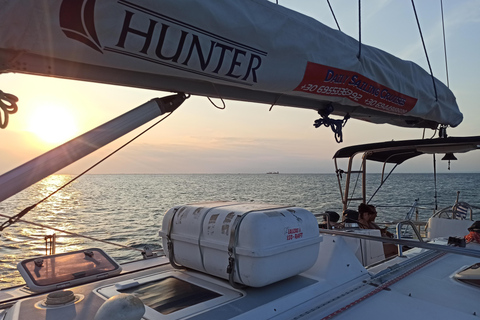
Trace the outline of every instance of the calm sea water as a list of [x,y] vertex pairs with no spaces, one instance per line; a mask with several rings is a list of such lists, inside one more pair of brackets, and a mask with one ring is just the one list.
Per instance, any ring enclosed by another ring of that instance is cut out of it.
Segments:
[[[147,245],[154,249],[161,249],[158,233],[161,227],[163,214],[174,205],[216,200],[247,202],[260,202],[299,206],[315,212],[330,210],[341,212],[341,203],[337,177],[332,174],[211,174],[207,175],[85,175],[27,214],[24,219],[36,223],[140,249]],[[393,174],[371,202],[379,207],[378,221],[403,218],[413,200],[418,198],[421,206],[428,208],[420,212],[421,218],[426,220],[432,213],[434,205],[433,174]],[[18,222],[1,232],[0,263],[0,288],[24,283],[15,267],[21,260],[45,254],[45,237],[55,231],[29,224]],[[437,179],[438,208],[452,206],[456,199],[457,191],[461,191],[459,199],[480,208],[480,174],[438,174]],[[16,195],[0,203],[0,214],[11,216],[42,199],[74,177],[66,175],[53,175]],[[142,258],[139,252],[56,232],[57,236],[57,253],[99,246],[121,263]],[[380,181],[380,174],[371,174],[366,176],[371,188],[366,192],[371,195]],[[355,190],[360,191],[360,184]],[[1,223],[6,219],[0,218]]]

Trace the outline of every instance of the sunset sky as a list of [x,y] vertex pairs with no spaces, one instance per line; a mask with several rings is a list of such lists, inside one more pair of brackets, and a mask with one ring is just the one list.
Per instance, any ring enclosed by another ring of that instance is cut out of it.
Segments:
[[[351,119],[344,129],[344,143],[337,144],[330,129],[325,127],[315,129],[312,122],[319,117],[315,111],[282,107],[275,107],[269,112],[270,106],[226,100],[226,110],[218,110],[205,97],[191,97],[170,117],[125,149],[93,170],[92,173],[263,173],[269,171],[279,171],[283,173],[334,173],[332,156],[338,148],[354,144],[380,141],[422,138],[423,129],[408,129],[385,125],[375,125]],[[0,90],[18,96],[19,111],[10,117],[9,127],[0,130],[0,175],[56,146],[156,97],[169,95],[163,92],[19,74],[1,74],[0,79]],[[478,0],[446,1],[444,5],[449,77],[450,86],[464,115],[464,123],[447,131],[450,136],[479,135],[478,77],[480,70],[480,6]],[[392,1],[362,0],[362,41],[406,60],[412,60],[428,71],[427,64],[410,1]],[[434,75],[446,84],[446,79],[441,22],[440,0],[415,1]],[[342,31],[358,39],[358,0],[330,0]],[[336,27],[326,1],[279,0],[280,4],[313,17],[332,28]],[[134,136],[137,130],[61,171],[63,173],[79,173]],[[456,155],[459,161],[451,163],[452,172],[480,172],[478,153]],[[431,166],[431,157],[404,165],[400,172],[422,172]],[[439,163],[439,171],[447,171],[446,163]],[[428,129],[425,136],[430,137],[434,132]],[[220,100],[214,99],[216,104],[221,105]]]

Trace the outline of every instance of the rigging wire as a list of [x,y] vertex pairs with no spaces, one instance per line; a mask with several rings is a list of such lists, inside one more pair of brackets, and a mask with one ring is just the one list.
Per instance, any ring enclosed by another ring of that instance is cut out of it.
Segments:
[[437,181],[436,164],[436,160],[435,153],[433,153],[433,161],[434,179],[434,209],[435,211],[438,209],[437,194]]
[[446,78],[447,86],[449,89],[449,76],[448,69],[447,56],[446,41],[445,30],[444,15],[443,4],[443,0],[440,0],[441,8],[442,24],[443,34],[444,52],[445,63],[446,73]]
[[360,167],[358,171],[357,176],[353,189],[350,194],[350,201],[347,202],[347,208],[350,205],[351,201],[355,193],[356,188],[359,181],[360,176],[362,169],[363,164],[361,163],[360,162]]
[[[143,250],[141,249],[123,245],[105,240],[99,239],[84,235],[56,228],[42,224],[36,223],[34,222],[21,219],[18,219],[18,221],[29,224],[59,232],[91,240],[98,241],[103,243],[121,247],[127,249],[135,250],[138,251],[143,252]],[[9,218],[9,216],[2,214],[0,214],[0,216],[7,218]]]
[[[444,48],[444,54],[445,66],[446,78],[447,86],[449,89],[449,80],[448,63],[447,54],[446,41],[445,26],[444,17],[443,0],[440,0],[440,4],[442,21],[443,42]],[[429,139],[433,139],[436,135],[437,129],[435,129],[433,134],[431,138]],[[425,131],[426,129],[424,127],[422,139],[426,138],[425,137]]]
[[361,0],[358,0],[358,4],[359,24],[359,49],[357,57],[360,61],[361,53],[361,49],[362,45],[361,40]]
[[370,202],[375,196],[387,180],[396,168],[397,168],[398,164],[399,163],[395,164],[386,177],[383,180],[383,173],[382,176],[382,180],[380,184],[375,191],[371,196],[370,199],[365,203],[369,204]]
[[421,29],[420,24],[415,6],[414,1],[415,0],[411,0],[412,5],[414,12],[419,32],[426,57],[427,62],[429,67],[430,73],[432,79],[435,96],[436,101],[438,101],[438,98],[436,86],[434,77],[427,51],[425,43]]
[[145,133],[170,116],[173,112],[173,111],[168,114],[134,137],[115,150],[99,161],[94,164],[74,178],[66,183],[50,194],[36,203],[24,209],[16,215],[12,217],[6,216],[9,219],[3,223],[0,227],[0,232],[4,230],[4,229],[20,220],[26,214],[37,206],[51,197],[61,190],[63,189],[94,168],[107,159],[125,147]]
[[339,24],[335,15],[332,7],[329,0],[327,0],[328,5],[333,16],[335,22],[339,31],[341,31]]

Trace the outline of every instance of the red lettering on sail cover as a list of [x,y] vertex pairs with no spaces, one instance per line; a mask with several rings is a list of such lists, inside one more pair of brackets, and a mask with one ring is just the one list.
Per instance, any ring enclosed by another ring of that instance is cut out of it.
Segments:
[[350,71],[331,67],[319,64],[308,62],[307,67],[302,82],[294,90],[313,94],[346,98],[368,108],[370,108],[393,114],[404,114],[412,110],[416,103],[417,99],[401,93],[380,84],[360,74]]

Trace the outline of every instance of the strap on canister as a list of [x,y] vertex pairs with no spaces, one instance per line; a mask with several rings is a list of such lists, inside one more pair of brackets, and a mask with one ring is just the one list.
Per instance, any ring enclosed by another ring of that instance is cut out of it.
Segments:
[[[238,270],[238,259],[236,255],[236,249],[238,242],[238,234],[240,226],[242,221],[249,213],[253,212],[269,210],[275,210],[289,208],[289,206],[274,206],[276,207],[262,208],[248,211],[240,215],[237,215],[231,230],[228,248],[228,256],[229,254],[228,263],[227,270],[226,270],[229,275],[229,282],[232,287],[238,289],[244,287],[234,282],[234,278],[236,270]],[[240,283],[244,283],[241,277],[240,272],[237,271],[237,275]]]
[[174,247],[173,242],[171,238],[171,234],[173,229],[173,222],[176,214],[179,210],[182,207],[174,209],[174,211],[172,217],[169,223],[166,237],[167,239],[167,244],[170,264],[176,269],[183,269],[184,267],[180,265],[175,262],[174,249]]
[[[237,284],[234,280],[235,272],[238,268],[236,256],[236,248],[238,241],[238,232],[241,222],[246,215],[252,211],[243,213],[242,215],[237,215],[230,233],[230,237],[228,247],[228,254],[229,256],[228,261],[227,272],[229,275],[229,282],[232,287],[238,289],[243,287]],[[240,282],[242,282],[241,277],[239,272],[237,272],[238,278]]]

